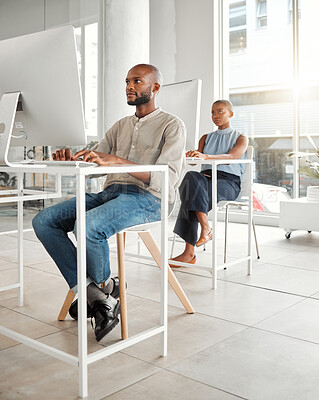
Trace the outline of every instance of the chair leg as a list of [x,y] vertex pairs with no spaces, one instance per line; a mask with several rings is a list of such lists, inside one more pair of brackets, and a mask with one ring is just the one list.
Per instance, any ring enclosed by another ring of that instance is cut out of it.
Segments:
[[[168,267],[168,281],[172,288],[173,289],[185,308],[187,312],[191,314],[195,312],[194,308],[192,306],[180,284],[169,266]],[[150,253],[158,266],[161,267],[161,257],[160,250],[151,233],[147,231],[143,232],[139,232],[139,235]]]
[[66,320],[65,319],[67,314],[72,303],[74,299],[75,295],[71,289],[69,289],[64,302],[62,306],[59,314],[57,319],[60,321]]
[[127,309],[126,287],[125,270],[125,262],[124,258],[125,242],[125,237],[123,232],[121,233],[117,233],[117,244],[118,264],[119,286],[120,298],[121,320],[121,333],[122,339],[128,338],[128,332]]
[[[228,205],[226,205],[225,216],[225,233],[224,250],[224,263],[226,263],[227,257],[227,240],[228,218]],[[224,269],[226,269],[225,267]]]
[[171,249],[171,253],[170,258],[174,257],[173,256],[173,253],[176,239],[176,235],[174,232],[173,239]]
[[259,249],[258,246],[256,233],[254,220],[252,220],[252,224],[254,236],[256,249],[257,257],[257,259],[260,259]]

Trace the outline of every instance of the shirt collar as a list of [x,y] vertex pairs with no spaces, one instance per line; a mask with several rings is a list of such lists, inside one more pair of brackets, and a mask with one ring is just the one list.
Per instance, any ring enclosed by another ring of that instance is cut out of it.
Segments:
[[158,114],[163,110],[159,107],[154,110],[154,111],[149,114],[148,113],[145,117],[139,118],[134,113],[134,121],[137,122],[143,122],[148,120],[149,119],[153,118],[153,117],[158,115]]
[[232,128],[230,125],[228,128],[224,129],[220,130],[222,129],[217,129],[217,132],[223,134],[227,134],[231,133],[233,129]]

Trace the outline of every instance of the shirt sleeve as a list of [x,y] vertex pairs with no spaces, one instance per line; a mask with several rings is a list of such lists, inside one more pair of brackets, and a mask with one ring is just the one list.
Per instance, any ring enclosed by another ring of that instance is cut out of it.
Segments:
[[119,121],[117,121],[105,134],[104,138],[102,139],[100,143],[97,144],[93,150],[96,151],[102,152],[106,154],[115,154],[116,150],[116,140],[119,127]]
[[[182,175],[185,168],[186,127],[182,121],[176,118],[177,119],[171,121],[166,128],[164,134],[164,142],[159,156],[154,165],[168,165],[169,169],[169,185],[170,189],[169,192],[172,193],[172,189],[177,190],[181,181]],[[150,185],[154,191],[161,192],[161,185],[162,181],[160,172],[151,172],[149,187]],[[169,201],[174,201],[174,198],[170,198]]]

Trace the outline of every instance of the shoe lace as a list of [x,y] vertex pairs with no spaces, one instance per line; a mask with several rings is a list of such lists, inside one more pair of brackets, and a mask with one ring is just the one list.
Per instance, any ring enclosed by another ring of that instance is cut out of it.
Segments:
[[112,308],[110,305],[109,305],[105,303],[100,303],[102,302],[95,301],[92,306],[91,311],[91,325],[93,329],[93,318],[95,318],[97,312],[99,312],[102,314],[107,315],[107,312],[113,309]]

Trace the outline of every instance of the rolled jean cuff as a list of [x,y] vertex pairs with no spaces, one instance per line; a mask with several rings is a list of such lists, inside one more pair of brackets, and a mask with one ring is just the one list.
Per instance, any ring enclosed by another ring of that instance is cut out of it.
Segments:
[[[72,290],[74,294],[77,294],[78,292],[78,286],[77,284],[70,289]],[[86,286],[87,286],[92,282],[94,281],[91,278],[87,277],[86,280]]]
[[[86,280],[86,288],[90,283],[94,282],[99,288],[103,288],[102,287],[103,284],[103,287],[107,286],[111,279],[111,277],[110,277],[102,284],[102,283],[100,284],[96,284],[91,278],[87,277]],[[78,292],[78,285],[76,285],[70,289],[72,290],[74,294],[77,294]]]

